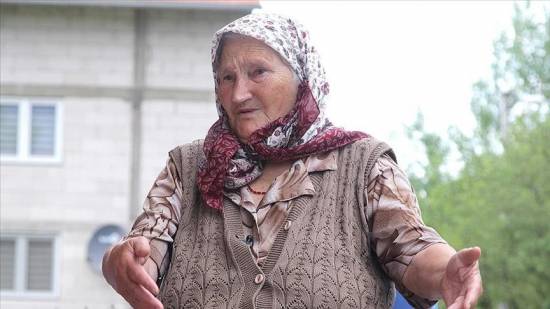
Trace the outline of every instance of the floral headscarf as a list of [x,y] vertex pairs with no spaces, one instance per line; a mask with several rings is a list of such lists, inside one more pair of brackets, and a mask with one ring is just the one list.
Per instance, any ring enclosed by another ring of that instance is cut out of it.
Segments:
[[216,209],[222,209],[223,188],[231,190],[241,187],[253,181],[261,175],[264,161],[279,161],[294,160],[314,154],[328,151],[344,146],[367,136],[364,132],[348,132],[333,126],[324,115],[329,87],[317,51],[310,41],[309,34],[302,25],[288,18],[276,14],[254,13],[236,20],[221,29],[215,34],[211,51],[214,77],[217,92],[216,58],[219,54],[218,48],[224,34],[232,33],[257,39],[273,49],[287,62],[298,76],[301,82],[296,103],[292,111],[284,117],[278,119],[253,133],[247,145],[241,144],[230,128],[226,114],[217,95],[216,100],[219,118],[210,129],[204,143],[204,150],[206,157],[205,165],[199,167],[198,186],[206,205]]

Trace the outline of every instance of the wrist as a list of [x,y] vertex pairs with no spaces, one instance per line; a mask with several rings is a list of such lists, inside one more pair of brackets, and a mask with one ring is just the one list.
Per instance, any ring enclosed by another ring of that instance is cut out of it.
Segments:
[[454,252],[452,248],[446,244],[434,244],[419,252],[414,258],[408,267],[403,280],[405,286],[411,291],[422,298],[434,300],[442,298],[444,289],[445,275],[449,261]]

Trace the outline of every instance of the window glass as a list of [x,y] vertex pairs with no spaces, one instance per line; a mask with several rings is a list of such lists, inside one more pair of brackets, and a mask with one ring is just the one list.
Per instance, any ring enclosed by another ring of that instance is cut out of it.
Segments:
[[1,239],[0,242],[0,290],[12,290],[16,287],[14,285],[15,273],[15,239]]
[[48,291],[52,289],[52,277],[53,255],[53,244],[51,240],[28,240],[27,273],[27,279],[26,281],[28,290],[37,291]]
[[0,160],[3,162],[48,162],[55,163],[61,160],[60,148],[62,139],[58,138],[62,131],[60,115],[60,103],[50,101],[53,99],[37,98],[30,99],[20,98],[6,98],[0,97]]
[[55,147],[55,107],[52,106],[32,105],[31,128],[31,155],[53,155]]
[[6,154],[13,155],[17,154],[18,127],[18,106],[14,105],[2,104],[0,107],[0,154]]
[[0,290],[7,295],[21,296],[27,294],[41,295],[46,296],[50,295],[56,291],[55,275],[56,241],[54,237],[43,237],[20,235],[14,235],[0,238]]

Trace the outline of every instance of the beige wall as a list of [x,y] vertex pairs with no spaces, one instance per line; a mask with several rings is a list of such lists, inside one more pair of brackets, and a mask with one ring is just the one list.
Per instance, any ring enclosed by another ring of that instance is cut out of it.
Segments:
[[3,182],[0,187],[1,221],[22,221],[22,226],[31,225],[35,222],[49,222],[53,224],[63,222],[80,222],[88,224],[99,222],[125,223],[128,215],[129,173],[128,159],[130,150],[129,139],[130,135],[129,128],[129,104],[119,99],[107,99],[103,98],[93,99],[64,98],[60,100],[63,110],[63,143],[62,162],[50,164],[32,163],[3,164],[0,173]]
[[213,34],[224,25],[240,16],[240,14],[214,11],[207,14],[199,11],[186,11],[182,12],[170,11],[154,11],[150,13],[148,43],[150,50],[150,56],[147,63],[147,85],[155,87],[180,87],[210,91],[213,89],[212,72],[210,61],[210,51]]
[[111,87],[132,85],[133,66],[133,12],[127,9],[62,7],[54,6],[18,6],[2,5],[0,25],[0,36],[2,40],[0,55],[2,62],[0,69],[0,83],[32,83],[48,85],[73,85],[77,84],[90,85],[102,85]]
[[202,138],[206,135],[210,126],[217,118],[215,104],[197,101],[191,101],[179,102],[164,100],[152,100],[146,102],[143,106],[143,138],[142,149],[143,157],[141,166],[140,197],[139,202],[146,194],[156,177],[164,166],[168,157],[168,151],[180,144]]

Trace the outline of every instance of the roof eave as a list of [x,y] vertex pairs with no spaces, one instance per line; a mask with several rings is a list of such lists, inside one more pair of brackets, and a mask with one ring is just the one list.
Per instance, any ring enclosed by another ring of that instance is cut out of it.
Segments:
[[65,0],[0,0],[0,4],[38,5],[67,6],[83,6],[106,7],[120,7],[133,8],[156,9],[188,9],[211,10],[242,11],[250,11],[255,8],[261,7],[258,1],[250,0],[230,0],[226,1],[220,0],[216,1],[212,0],[200,1],[174,0],[170,1],[166,0],[159,0],[155,1],[145,0],[107,1],[97,0],[81,0],[77,1]]

